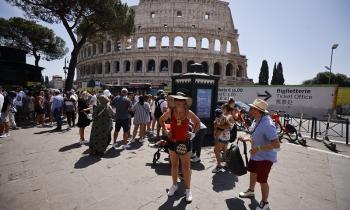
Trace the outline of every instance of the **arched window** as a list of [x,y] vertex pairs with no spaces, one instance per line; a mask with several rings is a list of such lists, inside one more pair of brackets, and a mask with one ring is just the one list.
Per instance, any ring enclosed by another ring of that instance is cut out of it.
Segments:
[[100,42],[98,45],[98,50],[99,54],[102,54],[103,52],[103,42]]
[[173,65],[173,73],[182,73],[182,62],[180,60],[176,60]]
[[130,61],[126,60],[125,62],[124,60],[124,70],[125,72],[129,72],[130,70]]
[[233,65],[230,63],[229,62],[226,66],[226,71],[225,75],[228,76],[233,76]]
[[157,43],[156,38],[156,36],[151,36],[149,39],[149,48],[155,48]]
[[166,60],[161,60],[160,67],[160,71],[168,71],[168,61]]
[[193,71],[192,70],[191,65],[195,63],[195,62],[191,60],[187,62],[187,72],[195,72]]
[[142,72],[142,60],[137,60],[136,63],[135,68],[135,72]]
[[169,47],[169,37],[168,36],[164,36],[163,38],[162,36],[161,43],[161,47],[165,47],[165,48]]
[[127,38],[126,45],[126,50],[128,50],[132,49],[132,40],[130,37],[128,40]]
[[190,48],[196,48],[196,39],[193,37],[189,37],[188,40],[187,47]]
[[91,74],[94,74],[92,75],[96,74],[97,70],[97,64],[95,63],[96,64],[92,64]]
[[99,74],[102,74],[102,63],[100,63],[99,62],[98,67],[97,71],[98,69],[97,73]]
[[204,71],[202,72],[207,74],[209,71],[209,67],[207,62],[205,61],[204,61],[201,63],[203,67],[202,66],[203,70]]
[[111,42],[109,39],[106,44],[106,50],[107,52],[111,52]]
[[214,51],[219,52],[220,52],[221,46],[220,40],[216,39],[214,43]]
[[148,61],[147,70],[148,71],[155,71],[155,60],[152,59]]
[[176,38],[175,36],[174,43],[174,47],[182,48],[183,46],[183,38],[181,36],[177,36]]
[[214,75],[221,75],[221,66],[219,62],[216,62],[214,65]]
[[108,74],[110,73],[110,62],[107,61],[105,64],[105,73]]
[[93,44],[93,48],[92,51],[93,55],[96,55],[96,44]]
[[140,49],[144,48],[143,38],[141,37],[142,38],[138,38],[137,43],[137,48]]
[[120,62],[118,61],[114,61],[114,72],[117,73],[120,71]]
[[231,53],[231,42],[229,41],[227,41],[226,48],[226,53]]
[[243,75],[243,67],[240,65],[238,65],[238,67],[236,75],[238,77],[242,77]]
[[88,48],[88,55],[90,58],[92,51],[92,47],[90,45]]
[[181,11],[177,11],[177,17],[182,17],[182,12]]
[[204,49],[209,49],[209,40],[206,38],[202,38],[201,44],[201,48]]

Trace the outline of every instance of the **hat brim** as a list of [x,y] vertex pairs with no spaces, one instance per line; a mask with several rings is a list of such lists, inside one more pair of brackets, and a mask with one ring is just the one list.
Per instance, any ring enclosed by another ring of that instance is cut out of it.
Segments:
[[253,104],[248,104],[249,106],[257,109],[265,113],[269,113],[269,111],[267,110],[265,110]]
[[175,99],[181,100],[185,100],[188,107],[191,107],[192,103],[192,98],[187,97],[178,95],[168,95],[168,99],[170,103],[173,103]]

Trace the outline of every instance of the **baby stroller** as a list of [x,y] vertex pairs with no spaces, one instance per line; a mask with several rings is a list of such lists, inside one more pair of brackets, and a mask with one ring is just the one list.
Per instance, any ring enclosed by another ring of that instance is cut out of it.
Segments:
[[158,147],[157,151],[154,153],[153,157],[153,161],[152,162],[154,166],[160,158],[161,154],[161,152],[165,152],[165,153],[169,154],[168,145],[168,137],[166,136],[161,136],[161,139],[157,142],[155,144],[156,147]]

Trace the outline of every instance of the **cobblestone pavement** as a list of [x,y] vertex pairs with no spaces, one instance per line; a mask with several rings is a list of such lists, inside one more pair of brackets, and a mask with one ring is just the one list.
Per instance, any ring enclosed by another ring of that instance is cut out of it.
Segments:
[[[152,160],[155,149],[148,146],[148,142],[134,144],[132,150],[116,150],[110,147],[105,155],[101,158],[91,157],[83,153],[87,148],[76,143],[78,139],[78,128],[51,133],[47,131],[51,128],[28,128],[11,132],[11,137],[4,139],[0,139],[0,209],[4,210],[27,209],[68,209],[72,210],[87,209],[95,210],[100,209],[136,210],[173,209],[197,209],[210,210],[232,209],[236,210],[255,209],[261,198],[260,191],[257,185],[255,199],[238,199],[238,193],[248,187],[249,175],[236,177],[227,172],[215,174],[210,172],[215,166],[213,147],[204,147],[202,153],[202,163],[192,164],[192,180],[193,202],[187,205],[183,193],[183,185],[174,197],[168,198],[165,191],[171,185],[170,169],[166,153],[161,154],[160,162],[152,167]],[[323,146],[320,142],[310,142],[312,147],[307,148],[283,142],[281,150],[278,154],[279,162],[273,168],[270,177],[270,205],[272,210],[313,210],[330,210],[334,209],[349,210],[350,204],[348,200],[350,195],[350,167],[349,146],[341,145],[338,154],[322,150]]]

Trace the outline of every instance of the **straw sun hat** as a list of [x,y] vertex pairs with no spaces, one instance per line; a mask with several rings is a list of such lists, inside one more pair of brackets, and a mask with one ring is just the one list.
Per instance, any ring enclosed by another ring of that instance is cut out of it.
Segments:
[[253,107],[265,113],[268,113],[267,106],[268,108],[268,103],[265,101],[261,99],[255,99],[253,103],[254,104],[249,104],[250,107]]
[[168,103],[173,104],[174,104],[175,100],[176,99],[181,100],[185,100],[188,107],[191,107],[192,103],[192,98],[188,97],[186,97],[186,95],[182,92],[177,92],[176,95],[168,95]]

